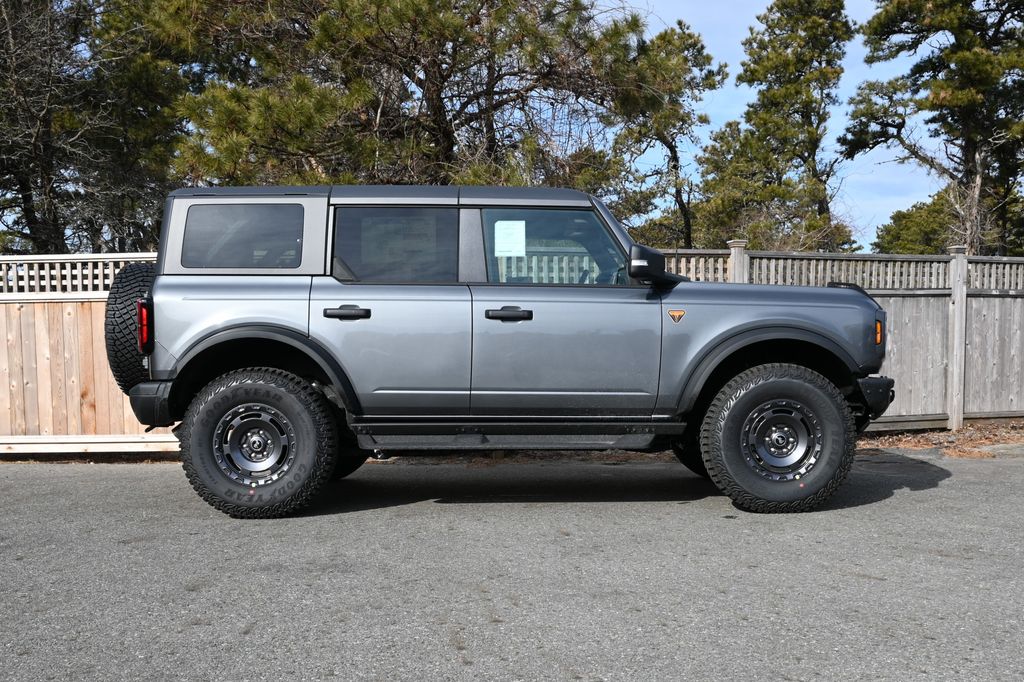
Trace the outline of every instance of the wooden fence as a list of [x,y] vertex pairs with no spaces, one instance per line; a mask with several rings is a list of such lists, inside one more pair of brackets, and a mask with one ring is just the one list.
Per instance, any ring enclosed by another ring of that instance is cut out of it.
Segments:
[[[666,251],[669,269],[699,281],[821,286],[835,280],[863,285],[888,312],[888,357],[883,371],[897,380],[897,400],[875,428],[942,427],[959,428],[965,419],[1024,416],[1024,258],[967,257],[959,247],[949,255],[933,256],[750,252],[743,241],[733,241],[727,251]],[[0,350],[0,378],[10,391],[0,391],[0,451],[36,451],[174,449],[177,443],[165,428],[144,435],[108,371],[104,349],[103,322],[106,293],[117,270],[128,262],[155,260],[154,254],[33,257],[0,257],[0,333],[7,341]],[[524,274],[574,282],[590,265],[585,258],[555,254],[526,265]]]
[[166,428],[146,434],[135,418],[128,401],[115,384],[106,361],[104,338],[105,298],[116,272],[128,262],[155,261],[155,254],[0,257],[0,334],[6,341],[0,349],[0,380],[10,390],[0,390],[0,452],[23,452],[176,450],[177,443]]

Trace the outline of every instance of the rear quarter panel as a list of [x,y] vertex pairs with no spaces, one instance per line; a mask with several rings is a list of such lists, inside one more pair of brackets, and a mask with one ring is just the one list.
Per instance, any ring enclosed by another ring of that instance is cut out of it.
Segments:
[[239,325],[268,325],[286,328],[308,336],[308,303],[312,278],[308,276],[276,276],[160,275],[155,281],[153,290],[155,335],[156,344],[151,359],[151,369],[156,376],[173,368],[177,360],[192,346],[211,334]]

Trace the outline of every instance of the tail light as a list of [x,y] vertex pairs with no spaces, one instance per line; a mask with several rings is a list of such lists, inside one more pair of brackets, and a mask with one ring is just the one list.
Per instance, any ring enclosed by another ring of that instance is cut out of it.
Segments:
[[154,340],[153,313],[152,299],[143,298],[136,301],[137,319],[137,343],[139,352],[144,355],[148,355],[152,353]]

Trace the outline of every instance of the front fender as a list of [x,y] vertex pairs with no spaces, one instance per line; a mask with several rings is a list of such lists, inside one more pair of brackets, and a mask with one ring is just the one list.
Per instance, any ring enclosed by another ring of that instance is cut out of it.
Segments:
[[850,353],[836,340],[817,330],[794,325],[771,325],[730,331],[706,344],[695,356],[693,362],[683,370],[675,404],[675,413],[685,413],[692,409],[703,387],[719,365],[735,353],[749,346],[766,341],[789,340],[813,344],[832,354],[854,375],[860,374],[860,368]]

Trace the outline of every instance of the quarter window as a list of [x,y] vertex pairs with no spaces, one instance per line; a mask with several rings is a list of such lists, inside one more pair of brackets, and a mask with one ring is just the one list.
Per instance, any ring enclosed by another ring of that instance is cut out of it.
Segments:
[[294,204],[198,204],[189,207],[185,223],[181,256],[181,266],[189,268],[261,268],[284,269],[299,268],[301,260],[304,208]]
[[612,285],[629,285],[624,254],[595,214],[589,210],[545,209],[483,209],[483,222],[487,259],[488,282],[505,284]]
[[414,283],[449,283],[458,281],[458,210],[453,208],[409,207],[344,207],[337,208],[332,272],[339,279],[367,282]]

